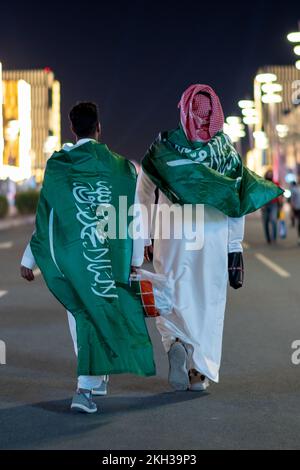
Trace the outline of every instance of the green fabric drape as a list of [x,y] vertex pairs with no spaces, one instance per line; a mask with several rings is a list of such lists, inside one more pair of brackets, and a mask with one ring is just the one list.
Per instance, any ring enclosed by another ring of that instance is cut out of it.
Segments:
[[240,157],[227,135],[222,132],[217,133],[208,143],[194,142],[188,141],[181,127],[174,130],[160,134],[159,138],[154,142],[146,154],[142,162],[142,168],[154,183],[173,203],[186,204],[206,204],[214,207],[231,217],[239,217],[251,213],[282,194],[283,190],[271,182],[266,180],[244,166]]
[[36,217],[36,231],[31,240],[31,247],[37,263],[51,292],[75,316],[78,340],[78,375],[98,375],[123,373],[128,372],[147,376],[155,374],[152,346],[147,330],[140,301],[128,285],[132,252],[132,239],[126,236],[109,237],[105,224],[112,215],[111,209],[115,209],[117,229],[126,233],[130,219],[121,208],[119,217],[120,196],[127,197],[129,207],[134,201],[136,181],[136,173],[133,165],[125,159],[111,152],[105,145],[92,140],[67,152],[63,150],[55,153],[48,162]]

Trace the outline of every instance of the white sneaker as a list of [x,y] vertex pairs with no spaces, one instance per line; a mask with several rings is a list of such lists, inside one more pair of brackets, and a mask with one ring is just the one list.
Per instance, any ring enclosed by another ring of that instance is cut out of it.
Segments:
[[188,359],[187,352],[184,346],[180,341],[175,341],[172,345],[168,353],[169,363],[169,376],[168,380],[173,389],[177,391],[183,391],[189,389],[189,377],[187,367],[187,361]]
[[207,377],[200,373],[194,369],[190,371],[189,370],[190,385],[189,390],[192,391],[196,391],[200,392],[204,391],[209,387],[210,383]]

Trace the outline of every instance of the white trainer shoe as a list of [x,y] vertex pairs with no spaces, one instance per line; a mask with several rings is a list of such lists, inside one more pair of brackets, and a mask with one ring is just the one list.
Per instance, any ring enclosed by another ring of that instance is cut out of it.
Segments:
[[177,391],[181,391],[188,390],[189,386],[189,377],[187,367],[187,363],[188,357],[186,349],[180,341],[175,341],[172,345],[168,353],[169,365],[169,375],[168,380],[173,389]]
[[193,369],[189,371],[190,388],[189,386],[189,391],[195,391],[200,392],[204,391],[209,387],[210,383],[207,377],[200,373],[194,369]]

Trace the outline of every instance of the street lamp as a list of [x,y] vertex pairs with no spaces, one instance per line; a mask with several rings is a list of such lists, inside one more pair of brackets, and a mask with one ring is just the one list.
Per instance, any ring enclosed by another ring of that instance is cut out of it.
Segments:
[[47,159],[53,154],[56,149],[58,141],[58,140],[57,136],[53,136],[53,135],[47,137],[44,143],[43,150],[45,154]]
[[295,49],[293,49],[295,54],[299,56],[300,56],[300,45],[298,45],[293,48]]
[[256,81],[260,83],[267,83],[274,82],[277,80],[277,76],[275,74],[271,73],[263,73],[256,75]]
[[268,125],[268,133],[270,140],[270,145],[268,145],[269,151],[269,157],[273,165],[274,176],[276,180],[279,180],[280,164],[280,155],[278,137],[275,132],[277,116],[276,113],[276,104],[282,102],[282,96],[279,94],[282,90],[282,86],[278,83],[276,83],[277,78],[278,77],[274,74],[265,73],[267,74],[260,74],[256,76],[256,80],[259,84],[260,88],[260,96],[261,102],[268,105],[269,122]]
[[242,119],[238,116],[228,116],[224,125],[224,132],[229,135],[231,139],[236,145],[238,152],[241,153],[241,141],[240,143],[241,138],[245,137],[246,133],[245,132],[245,127],[241,120]]
[[256,116],[257,114],[257,112],[255,108],[245,108],[243,109],[242,110],[242,115],[247,117],[250,116]]
[[283,124],[280,124],[276,125],[276,130],[278,134],[279,137],[283,139],[284,138],[287,136],[289,129],[289,127],[287,125]]
[[282,85],[278,83],[270,82],[266,82],[268,83],[264,83],[261,85],[261,89],[264,93],[261,98],[263,103],[267,104],[278,103],[282,102],[282,96],[276,93],[278,93],[282,91]]
[[253,138],[253,126],[259,122],[258,113],[256,109],[255,108],[255,104],[253,100],[239,100],[238,104],[242,111],[243,119],[243,123],[247,125],[248,127],[249,143],[250,149],[252,149],[254,145]]
[[238,126],[241,122],[241,118],[238,116],[228,116],[226,119],[226,123],[233,127],[236,126]]
[[288,34],[287,37],[288,41],[294,43],[300,43],[300,31],[296,31],[298,32],[293,32]]
[[[242,109],[243,119],[243,123],[249,126],[252,126],[258,123],[259,119],[258,118],[258,114],[256,109],[254,108],[244,108],[246,109]],[[252,134],[253,130],[254,129],[249,129],[250,134]]]
[[252,100],[241,100],[238,102],[238,106],[242,109],[247,109],[254,108],[254,101]]
[[8,121],[7,126],[5,129],[5,137],[8,142],[9,142],[9,152],[8,165],[16,166],[17,162],[17,151],[16,144],[19,134],[20,129],[19,122],[20,121],[13,119],[15,120],[12,120]]
[[268,148],[269,144],[269,142],[265,132],[263,131],[255,131],[253,134],[253,136],[255,140],[255,147],[261,150],[265,150]]
[[[258,116],[252,115],[254,116],[245,116],[243,119],[243,123],[247,125],[253,127],[251,126],[255,126],[254,125],[259,123],[259,119]],[[251,136],[251,128],[250,130],[250,138]]]
[[274,93],[268,93],[263,95],[262,96],[262,102],[265,104],[274,104],[282,102],[282,96],[279,95]]
[[[294,47],[294,51],[296,55],[300,55],[300,31],[296,31],[296,32],[289,33],[287,36],[288,41],[292,43],[297,43],[299,44]],[[300,60],[296,61],[295,65],[298,70],[300,70]],[[300,28],[300,21],[299,23],[299,30]]]
[[264,93],[273,94],[271,93],[281,92],[282,90],[282,85],[278,84],[280,83],[275,83],[273,82],[271,83],[263,83],[261,87],[261,88]]

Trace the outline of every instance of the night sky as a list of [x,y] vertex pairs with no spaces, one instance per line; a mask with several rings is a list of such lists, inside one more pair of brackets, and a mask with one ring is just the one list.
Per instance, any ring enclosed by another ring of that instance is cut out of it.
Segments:
[[238,112],[237,101],[252,94],[252,79],[259,66],[271,64],[292,64],[295,60],[291,45],[286,39],[286,34],[296,29],[300,15],[300,2],[285,1],[280,4],[269,1],[250,1],[246,2],[186,1],[130,1],[118,2],[113,0],[70,2],[51,0],[45,2],[19,1],[1,2],[0,27],[0,58],[4,69],[33,68],[51,67],[62,84],[62,125],[64,142],[71,139],[67,115],[69,109],[78,100],[92,100],[99,104],[104,141],[114,150],[130,158],[139,160],[159,131],[174,127],[178,124],[177,104],[181,94],[187,86],[193,83],[206,83],[215,88],[223,103],[225,114],[232,114]]

